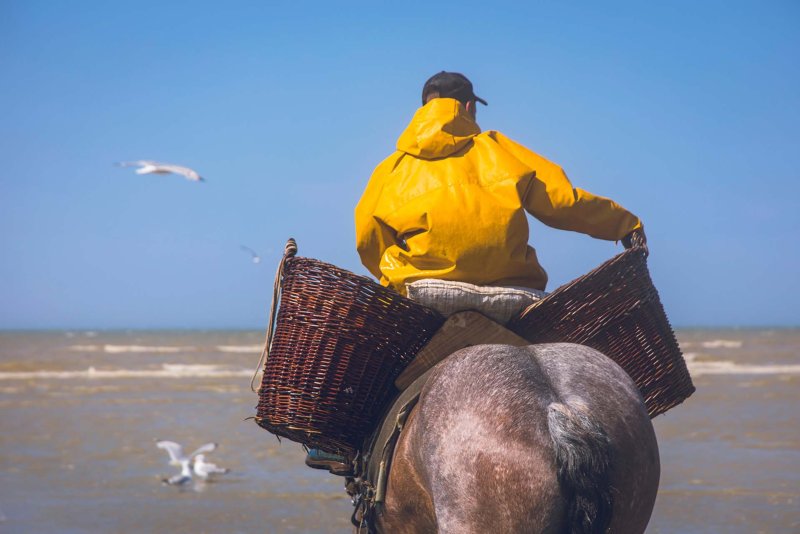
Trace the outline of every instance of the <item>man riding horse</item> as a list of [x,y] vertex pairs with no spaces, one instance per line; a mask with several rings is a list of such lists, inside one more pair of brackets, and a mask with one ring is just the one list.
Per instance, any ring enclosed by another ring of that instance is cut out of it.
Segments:
[[[628,249],[633,232],[644,233],[640,219],[613,201],[574,187],[560,167],[494,130],[482,132],[476,121],[477,103],[488,104],[474,93],[472,83],[462,74],[442,71],[428,79],[422,90],[422,104],[397,142],[397,150],[376,167],[355,210],[357,247],[363,264],[381,283],[407,296],[417,282],[431,279],[486,286],[544,290],[548,278],[528,240],[529,234],[526,211],[550,227],[580,232],[599,239],[621,241]],[[348,468],[338,457],[312,450],[306,464],[342,473]]]

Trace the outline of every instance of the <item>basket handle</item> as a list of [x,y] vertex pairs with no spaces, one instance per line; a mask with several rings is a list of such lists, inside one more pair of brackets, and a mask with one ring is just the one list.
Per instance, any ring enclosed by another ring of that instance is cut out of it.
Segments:
[[257,392],[254,385],[258,373],[266,363],[271,345],[274,329],[274,325],[276,317],[276,313],[281,291],[281,284],[285,262],[290,258],[295,256],[297,252],[297,245],[294,238],[289,238],[285,246],[284,253],[276,272],[273,289],[273,294],[265,343],[251,381],[250,387],[252,392]]
[[632,248],[644,250],[645,257],[649,255],[649,250],[647,244],[647,239],[642,227],[631,232],[622,239],[623,245],[627,250]]

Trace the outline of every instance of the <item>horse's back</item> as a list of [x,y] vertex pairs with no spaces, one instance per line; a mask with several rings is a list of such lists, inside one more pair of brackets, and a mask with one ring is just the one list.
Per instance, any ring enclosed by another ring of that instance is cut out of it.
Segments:
[[517,348],[500,345],[484,345],[463,349],[438,366],[426,384],[397,447],[382,523],[390,531],[491,532],[570,532],[568,516],[573,489],[564,482],[564,458],[570,459],[571,449],[557,447],[560,433],[567,443],[571,438],[568,422],[573,414],[588,414],[587,418],[607,435],[610,463],[607,474],[613,491],[613,531],[643,532],[651,511],[658,482],[658,454],[653,429],[638,390],[628,376],[608,358],[589,348],[570,344],[551,344]]

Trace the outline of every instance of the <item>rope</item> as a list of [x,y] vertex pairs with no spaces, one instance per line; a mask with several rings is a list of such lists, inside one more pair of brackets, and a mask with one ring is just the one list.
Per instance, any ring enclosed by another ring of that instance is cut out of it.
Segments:
[[295,256],[297,252],[297,245],[294,238],[289,238],[285,246],[284,253],[276,272],[273,288],[273,295],[270,312],[267,332],[265,342],[256,368],[250,384],[251,391],[257,392],[254,385],[258,373],[266,363],[274,332],[274,327],[277,309],[281,291],[281,283],[285,262],[290,258]]

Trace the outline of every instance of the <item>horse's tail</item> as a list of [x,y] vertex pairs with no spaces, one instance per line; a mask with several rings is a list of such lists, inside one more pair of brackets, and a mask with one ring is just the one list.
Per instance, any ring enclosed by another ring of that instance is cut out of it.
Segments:
[[555,450],[559,483],[567,499],[567,533],[604,533],[609,526],[612,515],[612,499],[610,483],[610,462],[611,454],[609,437],[596,421],[592,419],[586,408],[578,403],[565,404],[554,402],[548,406],[548,427]]

